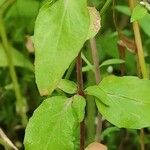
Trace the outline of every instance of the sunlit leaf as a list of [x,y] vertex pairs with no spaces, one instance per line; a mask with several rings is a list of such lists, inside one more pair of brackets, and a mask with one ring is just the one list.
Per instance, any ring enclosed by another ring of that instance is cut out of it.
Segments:
[[56,87],[63,75],[66,70],[74,59],[78,54],[83,45],[86,40],[89,29],[89,16],[87,8],[86,0],[79,0],[81,1],[73,0],[60,0],[52,4],[47,3],[41,8],[38,16],[36,21],[35,30],[34,40],[35,48],[35,70],[36,82],[41,95],[47,95],[51,94]]
[[[87,88],[88,90],[92,89],[92,91],[94,91],[92,95],[101,100],[96,100],[96,104],[101,114],[110,122],[118,127],[137,129],[150,126],[150,114],[149,116],[150,110],[150,80],[146,79],[140,79],[136,77],[131,76],[119,77],[114,76],[111,76],[104,78],[101,83],[97,86],[95,86]],[[106,100],[107,101],[109,105],[103,105],[106,104]],[[96,93],[101,93],[99,94]]]
[[77,95],[71,98],[67,98],[62,96],[57,96],[46,99],[35,111],[28,124],[26,130],[24,143],[25,147],[26,150],[43,150],[44,147],[44,150],[72,150],[76,149],[74,144],[75,140],[74,131],[75,133],[80,123],[83,119],[84,115],[85,103],[85,99],[82,97]]

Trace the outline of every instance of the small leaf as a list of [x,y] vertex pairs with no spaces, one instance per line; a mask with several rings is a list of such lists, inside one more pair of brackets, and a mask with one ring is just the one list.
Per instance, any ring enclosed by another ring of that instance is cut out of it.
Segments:
[[57,96],[46,99],[35,111],[28,124],[26,129],[24,142],[25,148],[27,150],[43,150],[44,147],[44,150],[74,150],[75,148],[74,141],[75,143],[75,138],[74,133],[77,129],[79,125],[79,122],[83,120],[84,114],[85,104],[85,100],[82,96],[76,95],[75,97],[69,98],[61,96]]
[[35,48],[35,71],[36,81],[39,91],[41,95],[50,95],[57,86],[65,72],[71,63],[77,56],[79,52],[87,38],[87,33],[88,35],[90,21],[87,6],[86,0],[59,0],[52,4],[49,4],[49,1],[43,5],[38,15],[35,26],[34,42]]
[[85,89],[85,93],[89,95],[94,96],[100,100],[101,102],[107,106],[109,106],[110,102],[110,100],[107,95],[103,90],[102,88],[96,85],[94,86],[89,86],[89,87]]
[[142,18],[146,15],[147,11],[144,7],[139,4],[140,5],[137,5],[134,9],[132,13],[131,19],[131,23],[132,22],[136,21]]
[[[10,49],[12,53],[12,59],[15,66],[19,67],[23,67],[28,69],[32,71],[33,71],[33,66],[31,62],[21,53],[17,50],[11,47],[10,48]],[[0,67],[8,67],[7,58],[6,54],[5,53],[4,48],[0,43],[0,58],[1,56],[0,61]]]
[[[101,101],[97,100],[96,99],[96,104],[100,112],[104,117],[106,119],[113,124],[118,127],[137,129],[146,127],[150,126],[150,97],[150,80],[146,79],[140,79],[136,77],[128,76],[122,77],[111,76],[104,78],[100,84],[98,85],[99,89],[95,86],[94,85],[92,89],[94,92],[94,87],[95,89],[95,93],[92,95],[100,99]],[[98,96],[101,94],[94,94],[97,92],[98,93],[102,93],[101,90],[102,88],[104,95]],[[108,106],[104,105],[106,102],[107,99],[109,105]],[[101,103],[102,100],[103,103]]]
[[145,34],[149,36],[150,38],[150,30],[149,26],[150,20],[150,14],[146,14],[143,18],[139,20],[139,23],[141,27]]
[[61,79],[57,87],[67,93],[72,94],[73,94],[77,92],[77,84],[75,82],[64,79]]
[[95,7],[88,7],[90,18],[90,25],[89,32],[87,38],[88,39],[89,39],[93,37],[97,34],[100,29],[101,25],[100,24],[100,15],[98,11],[97,11]]
[[94,142],[90,144],[90,146],[89,144],[85,150],[107,150],[107,147],[104,145],[97,142]]
[[116,64],[120,64],[125,63],[125,61],[121,59],[111,59],[104,61],[100,66],[100,67],[105,66]]

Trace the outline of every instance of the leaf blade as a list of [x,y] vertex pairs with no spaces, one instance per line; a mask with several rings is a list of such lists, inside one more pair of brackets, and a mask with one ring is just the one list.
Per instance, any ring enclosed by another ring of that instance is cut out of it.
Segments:
[[74,150],[74,142],[75,138],[73,134],[75,130],[76,130],[78,126],[80,121],[82,120],[84,116],[85,102],[84,98],[78,95],[75,96],[69,99],[65,97],[61,96],[57,96],[49,98],[42,103],[37,109],[34,113],[27,126],[26,131],[24,143],[25,147],[26,150],[31,150],[35,149],[42,150],[46,150],[53,149],[58,150],[63,149],[70,150]]
[[[101,101],[96,100],[96,104],[98,108],[98,109],[107,120],[118,127],[137,129],[150,126],[150,116],[148,115],[150,112],[150,94],[149,96],[150,91],[149,87],[150,85],[150,81],[146,79],[140,79],[136,77],[129,76],[123,77],[109,76],[104,79],[98,86],[99,87],[104,91],[106,96],[107,94],[107,98],[109,101],[109,106],[103,105],[99,102]],[[98,98],[103,102],[104,101],[105,102],[106,101],[102,96]],[[96,90],[99,88],[95,88]],[[98,95],[93,95],[96,96]]]
[[[35,68],[36,82],[41,95],[50,95],[56,87],[63,75],[66,70],[77,55],[86,40],[89,28],[89,16],[86,5],[86,0],[77,1],[73,0],[59,0],[54,3],[51,7],[45,4],[41,9],[36,22],[34,39],[35,47]],[[77,27],[78,23],[80,26]],[[45,80],[42,79],[45,78]]]

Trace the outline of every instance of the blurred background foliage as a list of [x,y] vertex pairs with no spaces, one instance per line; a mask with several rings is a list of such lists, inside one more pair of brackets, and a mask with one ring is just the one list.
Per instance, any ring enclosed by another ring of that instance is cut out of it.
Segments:
[[[3,18],[7,35],[8,40],[11,46],[12,56],[13,61],[17,75],[20,88],[22,94],[26,102],[26,110],[28,118],[30,117],[35,109],[39,105],[43,98],[41,98],[39,94],[35,83],[34,72],[34,49],[32,43],[32,37],[34,33],[34,26],[37,14],[43,2],[42,0],[16,0],[12,5],[5,13]],[[101,15],[101,23],[102,27],[96,37],[96,41],[100,59],[101,63],[106,60],[113,58],[119,58],[118,45],[119,37],[114,24],[113,9],[115,9],[117,26],[125,36],[129,39],[133,39],[134,37],[130,20],[130,12],[127,0],[121,0],[116,3],[114,8],[110,5],[105,13]],[[7,135],[12,141],[19,149],[23,149],[24,128],[21,124],[20,116],[16,113],[15,103],[16,99],[9,70],[7,60],[2,43],[0,38],[0,126]],[[103,130],[101,135],[102,142],[106,144],[109,150],[139,150],[139,130],[134,130],[120,129],[103,120]],[[86,122],[87,126],[86,135],[86,144],[92,143],[94,138],[95,132],[95,128],[94,121],[96,124],[96,111],[94,101],[91,101],[92,97],[87,97],[87,105]],[[144,50],[145,54],[145,58],[147,65],[149,71],[150,55],[150,29],[149,25],[150,19],[150,15],[147,14],[144,18],[140,19],[139,22],[141,29],[141,33]],[[137,70],[136,55],[128,50],[126,50],[125,63],[125,75],[137,75]],[[101,73],[102,77],[106,76],[111,73],[119,75],[121,74],[120,69],[120,65],[112,65],[101,67]],[[84,76],[84,82],[85,86],[95,84],[94,76],[92,72],[93,71],[83,72]],[[106,1],[107,0],[88,0],[89,6],[94,6],[100,11],[103,7]],[[88,40],[83,47],[83,52],[91,62],[90,46]],[[150,149],[150,136],[148,128],[144,130],[146,131],[145,139],[146,149]],[[75,81],[76,79],[75,70],[75,66],[72,72],[70,78]],[[0,10],[2,5],[6,0],[0,0]],[[5,149],[1,145],[0,149]]]

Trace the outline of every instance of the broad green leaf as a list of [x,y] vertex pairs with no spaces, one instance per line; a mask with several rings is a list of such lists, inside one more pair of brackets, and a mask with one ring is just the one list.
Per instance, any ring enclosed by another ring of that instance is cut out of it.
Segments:
[[[14,65],[18,67],[23,67],[28,69],[32,71],[33,71],[33,66],[31,62],[21,53],[17,50],[11,47],[10,48],[10,49],[12,53],[12,57]],[[8,65],[7,61],[7,57],[4,50],[3,46],[0,44],[0,58],[1,56],[0,61],[0,67],[7,67]]]
[[88,7],[90,18],[90,26],[88,34],[87,39],[89,39],[93,37],[97,34],[100,29],[101,25],[100,24],[100,15],[98,11],[97,11],[95,7]]
[[61,79],[57,87],[67,93],[72,94],[73,94],[77,92],[77,84],[75,82],[64,79]]
[[104,61],[100,66],[100,67],[105,66],[116,64],[120,64],[125,63],[125,61],[121,59],[111,59]]
[[147,11],[144,7],[139,4],[139,5],[136,6],[133,11],[131,17],[131,22],[137,21],[138,20],[142,18],[146,15]]
[[[108,100],[109,106],[103,105],[100,101],[96,100],[96,104],[98,108],[98,109],[104,117],[105,118],[110,122],[118,127],[120,127],[136,129],[142,128],[150,126],[150,87],[150,80],[144,79],[140,79],[136,77],[130,76],[122,77],[111,76],[104,78],[100,84],[97,86],[100,88],[95,87],[95,92],[103,94],[100,90],[102,89],[105,93],[103,97],[101,94],[101,96],[94,94],[93,95],[100,99],[104,104],[106,100]],[[106,94],[108,98],[105,98]],[[105,99],[103,99],[104,96]]]
[[41,8],[38,16],[36,21],[35,30],[34,40],[35,48],[35,70],[36,82],[41,95],[47,95],[51,94],[56,87],[63,75],[66,70],[74,59],[78,54],[83,45],[86,40],[89,29],[89,16],[87,8],[86,0],[59,0],[49,6],[49,3],[47,3]]
[[75,138],[74,134],[78,128],[79,124],[83,119],[84,118],[85,100],[83,97],[76,95],[75,97],[69,98],[61,96],[57,96],[46,99],[35,111],[28,124],[26,129],[25,136],[24,144],[26,150],[74,150],[75,148],[74,141],[75,143]]

